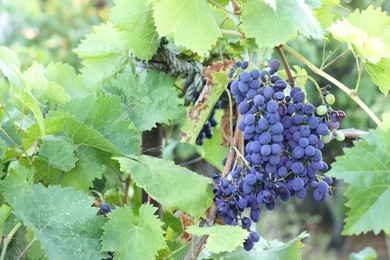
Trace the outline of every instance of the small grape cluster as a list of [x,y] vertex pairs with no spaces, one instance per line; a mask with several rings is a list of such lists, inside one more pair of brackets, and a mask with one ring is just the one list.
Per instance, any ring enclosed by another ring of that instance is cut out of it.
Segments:
[[110,206],[109,204],[103,203],[100,208],[100,212],[104,215],[105,215],[112,211],[113,210],[117,209],[116,208],[115,206]]
[[[287,95],[287,83],[276,74],[281,62],[277,60],[272,60],[268,70],[260,71],[256,69],[247,72],[248,62],[237,62],[230,71],[229,76],[232,80],[230,84],[230,90],[233,95],[238,106],[238,112],[242,115],[242,119],[236,126],[242,131],[245,142],[245,154],[237,156],[236,163],[239,158],[243,162],[243,166],[239,166],[235,163],[227,177],[215,173],[213,177],[216,182],[213,189],[215,195],[214,201],[217,206],[217,216],[221,216],[224,223],[230,225],[239,225],[249,231],[250,235],[244,243],[244,248],[249,251],[260,238],[258,233],[250,230],[252,222],[258,222],[260,218],[260,205],[264,205],[269,210],[275,209],[277,197],[283,201],[288,201],[293,195],[304,200],[309,184],[315,188],[313,195],[314,199],[320,201],[324,200],[331,191],[329,186],[332,182],[331,178],[318,176],[316,171],[327,171],[328,165],[323,161],[321,150],[324,146],[323,137],[328,136],[330,132],[334,130],[334,119],[341,119],[339,111],[336,118],[329,104],[324,105],[325,112],[321,113],[313,105],[306,101],[306,94],[298,87],[293,88]],[[242,214],[245,209],[250,209],[249,218]]]
[[212,139],[213,133],[212,127],[215,127],[218,123],[214,116],[215,116],[215,112],[216,108],[214,108],[211,113],[210,116],[200,132],[199,133],[196,139],[196,144],[199,145],[203,145],[204,141],[204,138]]

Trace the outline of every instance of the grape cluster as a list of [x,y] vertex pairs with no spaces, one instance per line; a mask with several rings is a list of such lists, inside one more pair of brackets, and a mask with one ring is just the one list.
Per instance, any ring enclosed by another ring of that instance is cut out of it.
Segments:
[[[213,177],[216,182],[213,190],[215,195],[214,201],[217,206],[217,216],[221,216],[224,223],[230,225],[239,225],[249,231],[250,235],[244,243],[244,248],[249,251],[260,238],[258,233],[250,230],[252,222],[258,222],[260,218],[260,205],[264,205],[266,209],[271,210],[275,208],[278,196],[282,201],[288,201],[293,195],[304,200],[309,184],[315,188],[313,195],[315,200],[322,201],[331,192],[329,186],[332,182],[331,178],[319,176],[316,172],[328,170],[328,165],[323,161],[321,150],[324,146],[323,138],[335,130],[334,123],[343,116],[339,111],[336,117],[329,103],[323,105],[324,111],[319,111],[313,105],[306,101],[306,94],[297,86],[287,93],[287,83],[276,74],[281,62],[276,60],[272,60],[269,65],[269,69],[262,71],[255,69],[247,72],[248,62],[237,62],[230,71],[229,76],[232,80],[230,84],[230,90],[233,95],[238,106],[238,112],[242,115],[242,119],[236,126],[242,131],[245,142],[245,154],[236,157],[243,162],[243,166],[234,166],[227,177],[215,173]],[[249,216],[242,216],[245,209],[249,209]]]
[[103,215],[105,215],[112,211],[113,210],[117,209],[116,208],[115,206],[111,206],[111,208],[109,204],[103,203],[101,206],[100,210]]
[[210,116],[200,132],[199,133],[196,139],[196,144],[199,145],[203,145],[204,141],[204,138],[208,138],[208,139],[212,138],[213,134],[212,126],[213,127],[215,127],[218,123],[218,121],[214,118],[216,108],[214,108],[211,113]]

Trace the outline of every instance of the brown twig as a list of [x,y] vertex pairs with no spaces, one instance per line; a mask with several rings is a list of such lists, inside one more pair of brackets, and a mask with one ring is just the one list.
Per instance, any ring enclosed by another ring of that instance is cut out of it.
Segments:
[[23,259],[23,258],[28,251],[33,245],[36,241],[37,241],[35,237],[31,240],[31,241],[26,247],[23,251],[18,257],[17,260]]
[[[191,245],[183,257],[184,260],[195,260],[202,250],[204,246],[207,241],[208,235],[204,235],[200,237],[196,237],[192,242]],[[217,207],[214,202],[207,215],[207,219],[201,224],[204,226],[213,226],[215,222],[217,213]],[[232,164],[234,160],[235,153],[234,149],[230,149],[223,171],[221,178],[226,177],[230,171]],[[241,138],[241,131],[236,127],[233,138],[231,141],[231,146],[237,147],[239,145]],[[237,123],[242,120],[242,116],[240,114],[237,120]]]
[[221,30],[221,33],[227,35],[234,35],[242,37],[244,37],[244,34],[238,31],[230,30]]
[[131,176],[130,173],[126,179],[126,183],[124,195],[125,199],[124,197],[124,204],[128,206],[130,205],[129,192],[129,191],[131,184]]
[[238,0],[231,0],[232,5],[233,3],[234,11],[235,13],[239,13],[241,10],[241,8],[237,1]]
[[275,48],[279,56],[280,57],[286,71],[288,78],[287,82],[290,84],[291,88],[294,88],[294,77],[292,75],[289,65],[285,56],[280,46],[275,47]]
[[233,15],[235,14],[225,8],[221,5],[215,1],[214,0],[210,0],[210,2],[211,2],[219,8],[232,15]]

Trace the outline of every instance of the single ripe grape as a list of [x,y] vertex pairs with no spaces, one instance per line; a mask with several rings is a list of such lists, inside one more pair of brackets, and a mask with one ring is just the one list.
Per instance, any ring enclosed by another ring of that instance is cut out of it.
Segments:
[[248,61],[244,61],[243,63],[242,61],[241,68],[243,69],[247,69],[249,64]]
[[273,59],[272,61],[271,59],[269,66],[271,70],[277,71],[280,66],[280,61],[275,59]]

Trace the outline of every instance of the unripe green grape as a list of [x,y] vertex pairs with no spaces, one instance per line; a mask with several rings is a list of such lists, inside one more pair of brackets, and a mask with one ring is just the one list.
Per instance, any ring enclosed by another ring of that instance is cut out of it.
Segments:
[[338,131],[336,136],[336,140],[340,141],[344,141],[345,140],[345,136],[342,132]]
[[335,103],[335,99],[334,95],[329,93],[325,98],[326,102],[331,105],[333,105]]
[[321,105],[317,107],[316,110],[317,114],[320,116],[322,116],[326,114],[327,110],[326,106],[322,105]]
[[327,135],[325,135],[321,137],[321,139],[325,145],[326,144],[329,143],[331,140],[331,135],[329,134]]

